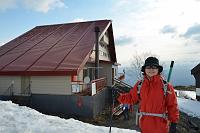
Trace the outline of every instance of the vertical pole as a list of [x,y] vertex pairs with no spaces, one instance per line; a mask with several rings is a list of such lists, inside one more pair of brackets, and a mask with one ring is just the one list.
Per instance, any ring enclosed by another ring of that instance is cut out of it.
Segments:
[[95,29],[96,40],[95,51],[95,79],[98,79],[99,77],[99,34],[100,30],[98,26],[96,26]]
[[110,124],[109,133],[111,133],[112,123],[113,113],[115,101],[114,92],[114,87],[112,87],[112,106],[110,110],[110,121],[109,126]]
[[14,91],[13,93],[14,88],[13,90],[14,86],[14,79],[11,84],[10,93],[11,96],[13,96]]
[[174,63],[174,61],[171,61],[170,68],[168,75],[167,82],[169,82],[171,77],[172,70]]

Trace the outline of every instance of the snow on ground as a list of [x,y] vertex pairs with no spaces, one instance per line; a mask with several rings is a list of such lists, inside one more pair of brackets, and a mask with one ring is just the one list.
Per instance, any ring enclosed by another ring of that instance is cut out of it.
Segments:
[[194,99],[195,101],[196,97],[196,92],[194,91],[181,91],[175,90],[177,93],[178,98],[179,97],[183,97],[189,99]]
[[[72,133],[108,133],[109,131],[109,127],[97,126],[96,126],[89,124],[73,119],[62,119],[58,117],[46,115],[40,113],[30,108],[23,106],[19,106],[15,104],[10,101],[0,101],[0,133],[52,133],[56,132],[63,133],[67,133],[65,132]],[[194,100],[192,100],[179,97],[177,98],[180,111],[187,113],[189,115],[200,118],[200,102]],[[112,133],[137,133],[137,131],[133,130],[124,129],[116,128],[112,127]],[[189,92],[184,92],[188,96],[193,98],[191,99],[194,99],[194,92],[191,92],[187,91]]]
[[[53,133],[57,132],[62,133],[108,133],[109,131],[109,127],[97,126],[96,126],[89,124],[73,119],[62,119],[58,117],[46,115],[40,113],[30,108],[23,106],[19,106],[16,104],[14,104],[10,101],[0,101],[0,133]],[[124,129],[116,128],[112,127],[112,133],[137,133],[137,131],[133,130]]]
[[192,116],[200,118],[200,102],[198,101],[196,101],[196,92],[194,91],[177,91],[178,93],[177,92],[178,96],[178,99],[177,97],[179,109],[183,112],[184,112],[189,115]]
[[177,98],[178,102],[179,108],[182,112],[184,112],[189,115],[192,116],[200,118],[200,102],[198,101],[196,101],[188,99],[181,98]]

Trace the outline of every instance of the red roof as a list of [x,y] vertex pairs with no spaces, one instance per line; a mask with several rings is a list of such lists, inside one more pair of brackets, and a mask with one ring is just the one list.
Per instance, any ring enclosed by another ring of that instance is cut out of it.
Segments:
[[99,20],[97,21],[92,21],[75,23],[63,24],[52,25],[38,26],[0,47],[0,75],[54,75],[67,75],[76,74],[80,71],[87,61],[95,44],[95,34],[94,29],[97,25],[100,29],[100,38],[107,30],[109,33],[109,50],[111,57],[112,62],[116,62],[116,59],[114,43],[112,27],[112,24],[110,20]]

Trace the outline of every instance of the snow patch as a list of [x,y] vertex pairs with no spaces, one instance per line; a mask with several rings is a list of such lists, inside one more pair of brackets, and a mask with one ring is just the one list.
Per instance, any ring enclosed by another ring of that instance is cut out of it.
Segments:
[[[96,126],[73,119],[64,119],[54,116],[45,115],[37,111],[27,107],[23,106],[19,106],[15,104],[10,101],[0,101],[0,132],[12,133],[16,132],[25,133],[56,133],[54,132],[64,133],[68,132],[69,133],[98,133],[109,132],[109,127],[97,126]],[[112,133],[138,133],[137,131],[133,130],[116,128],[112,127]]]
[[180,97],[188,99],[196,100],[196,92],[194,91],[183,91],[175,90],[175,92],[176,92],[178,97]]
[[184,112],[189,115],[191,116],[200,118],[200,102],[188,99],[181,98],[177,98],[178,102],[179,109],[183,112]]

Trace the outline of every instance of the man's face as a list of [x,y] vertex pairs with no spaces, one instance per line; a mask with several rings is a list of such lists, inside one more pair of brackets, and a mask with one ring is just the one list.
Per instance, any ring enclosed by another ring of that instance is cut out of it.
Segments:
[[147,76],[151,77],[157,75],[159,71],[158,67],[156,66],[146,66],[145,68],[145,72]]

